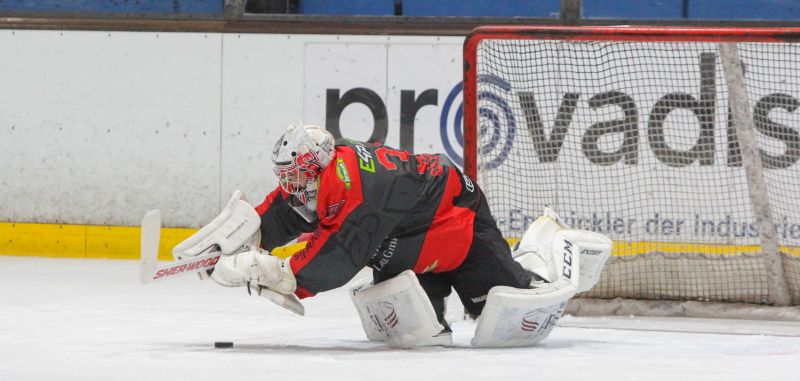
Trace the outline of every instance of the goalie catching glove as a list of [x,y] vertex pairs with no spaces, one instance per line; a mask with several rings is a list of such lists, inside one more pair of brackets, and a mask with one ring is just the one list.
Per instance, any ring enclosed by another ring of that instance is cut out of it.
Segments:
[[258,294],[285,308],[300,315],[304,315],[304,308],[297,298],[293,294],[296,288],[296,280],[288,264],[288,260],[283,260],[271,255],[265,250],[257,249],[221,258],[210,278],[224,287],[239,287],[244,286],[248,287],[248,292],[254,291]]
[[256,290],[260,287],[265,287],[284,294],[292,294],[296,288],[296,282],[294,276],[285,261],[271,255],[266,251],[259,249],[253,250],[221,258],[211,276],[212,280],[225,287],[234,287],[247,286]]

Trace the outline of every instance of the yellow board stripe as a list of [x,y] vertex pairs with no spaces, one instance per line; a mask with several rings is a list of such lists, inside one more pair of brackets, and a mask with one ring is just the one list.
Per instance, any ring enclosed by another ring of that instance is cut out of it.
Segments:
[[[48,224],[18,223],[0,223],[0,255],[83,258],[128,259],[140,259],[140,227]],[[172,260],[172,248],[196,232],[198,229],[176,228],[162,228],[159,249],[159,260]],[[272,254],[284,258],[305,247],[305,243],[289,245],[273,250]]]
[[[708,244],[681,242],[673,242],[639,241],[635,242],[625,241],[614,241],[612,252],[612,256],[633,256],[655,252],[670,253],[706,254],[713,255],[737,255],[749,253],[757,253],[761,252],[761,245],[740,245]],[[800,257],[800,247],[796,246],[780,246],[779,250],[783,253]],[[507,238],[509,245],[513,247],[520,238]]]
[[[0,255],[56,257],[83,258],[140,259],[140,227],[49,224],[17,223],[0,223]],[[614,241],[613,256],[633,256],[657,251],[667,253],[690,253],[720,255],[734,255],[760,252],[760,245],[734,245],[644,241],[633,242],[625,241]],[[162,228],[159,250],[159,260],[172,260],[171,251],[173,247],[196,232],[198,229],[178,228]],[[305,247],[305,243],[297,243],[274,249],[271,254],[284,258],[290,256]],[[781,246],[781,252],[800,257],[800,246]],[[513,246],[519,238],[509,238],[508,243]]]
[[[630,242],[614,241],[614,256],[632,256],[656,251],[666,253],[691,253],[717,255],[736,255],[748,253],[758,253],[762,251],[761,245],[733,245],[711,244],[685,243],[645,242]],[[792,246],[780,246],[779,250],[784,253],[794,256],[800,256],[800,247]]]

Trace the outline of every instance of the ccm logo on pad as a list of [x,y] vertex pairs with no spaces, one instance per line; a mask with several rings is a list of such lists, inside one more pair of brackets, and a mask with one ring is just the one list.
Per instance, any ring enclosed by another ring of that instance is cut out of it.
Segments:
[[564,259],[564,264],[563,271],[562,275],[568,279],[571,279],[572,267],[572,248],[573,244],[568,240],[564,240],[564,253],[563,251]]

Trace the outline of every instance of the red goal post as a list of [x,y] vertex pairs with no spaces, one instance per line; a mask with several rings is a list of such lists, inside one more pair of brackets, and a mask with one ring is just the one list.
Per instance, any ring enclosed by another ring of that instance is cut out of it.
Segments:
[[513,241],[546,204],[552,207],[571,225],[608,233],[615,242],[615,253],[597,287],[583,296],[606,298],[719,301],[779,305],[800,305],[800,132],[800,28],[487,26],[475,29],[464,43],[463,136],[465,173],[482,185],[502,232]]

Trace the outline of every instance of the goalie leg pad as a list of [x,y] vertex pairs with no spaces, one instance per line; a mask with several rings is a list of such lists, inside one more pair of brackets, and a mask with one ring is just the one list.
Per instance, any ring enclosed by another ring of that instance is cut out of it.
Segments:
[[[611,254],[613,244],[611,240],[602,234],[586,230],[570,228],[559,222],[558,216],[547,209],[545,214],[534,221],[523,236],[513,253],[514,259],[527,269],[549,283],[559,278],[564,260],[569,260],[567,253],[575,257],[580,257],[581,262],[578,292],[588,291],[597,283],[604,265]],[[565,252],[568,248],[570,253]]]
[[599,233],[578,229],[566,229],[561,231],[557,234],[558,240],[566,245],[571,243],[573,253],[580,258],[579,277],[579,281],[578,292],[584,292],[593,288],[598,281],[603,268],[612,251],[613,243],[609,238]]
[[543,215],[535,220],[526,231],[512,253],[513,258],[518,262],[527,270],[532,272],[547,282],[552,282],[558,279],[563,259],[559,256],[560,250],[556,244],[555,235],[560,231],[564,230],[564,226],[559,223],[556,218],[547,215]]
[[363,290],[373,286],[371,278],[367,278],[350,288],[350,293],[351,299],[357,311],[367,338],[371,341],[385,341],[385,335],[380,331],[378,326],[372,322],[369,314],[364,312],[362,307],[356,299],[356,295]]
[[519,289],[502,286],[493,287],[488,294],[486,304],[478,322],[472,344],[473,346],[488,347],[532,346],[545,339],[556,325],[564,310],[567,301],[577,293],[580,280],[579,270],[581,265],[580,258],[574,250],[574,245],[564,237],[564,228],[553,234],[548,248],[536,250],[544,250],[544,258],[550,260],[547,264],[548,271],[557,280],[550,282],[538,282],[534,284],[539,287],[528,289]]
[[362,325],[369,339],[373,341],[385,341],[389,346],[401,348],[411,348],[439,333],[443,328],[439,323],[431,303],[413,271],[407,270],[392,278],[375,285],[365,283],[351,289],[351,297],[361,319]]
[[568,299],[575,295],[576,287],[569,283],[560,281],[535,289],[518,289],[502,286],[496,286],[490,290],[483,312],[479,319],[474,336],[471,342],[474,347],[506,347],[533,346],[548,337],[563,313]]

